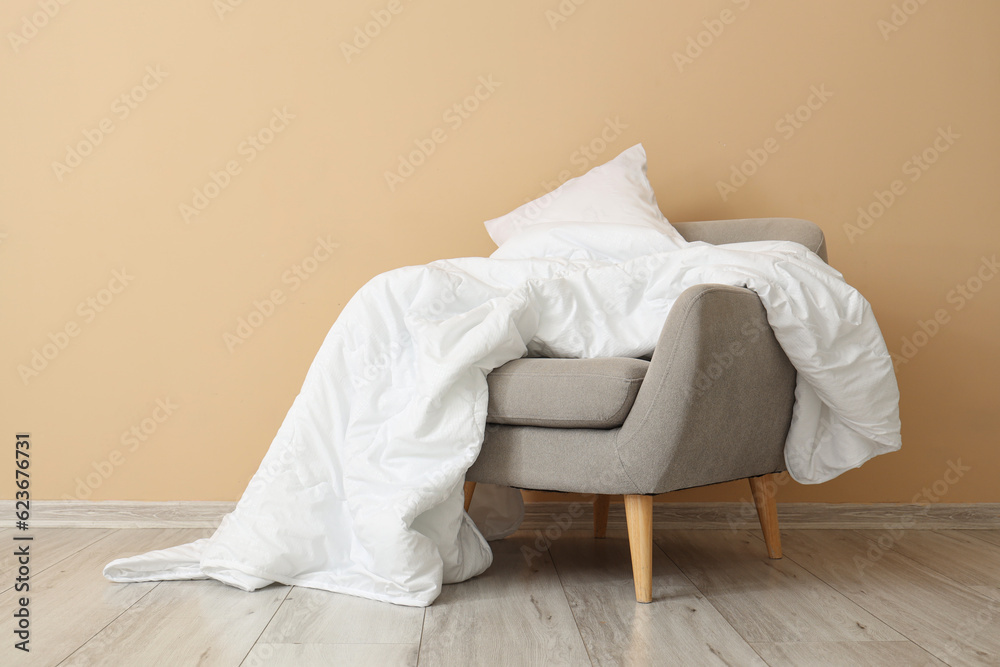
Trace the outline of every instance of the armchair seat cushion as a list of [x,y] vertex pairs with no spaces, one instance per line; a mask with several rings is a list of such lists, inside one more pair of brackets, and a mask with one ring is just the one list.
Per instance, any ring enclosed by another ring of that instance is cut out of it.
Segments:
[[558,428],[582,428],[609,429],[621,426],[631,409],[649,365],[649,361],[628,358],[573,359],[525,358],[508,362],[487,375],[489,394],[487,423]]

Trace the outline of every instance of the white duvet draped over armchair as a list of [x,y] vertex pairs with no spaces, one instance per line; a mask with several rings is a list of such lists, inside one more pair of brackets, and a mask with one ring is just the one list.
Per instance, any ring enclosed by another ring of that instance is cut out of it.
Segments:
[[523,514],[516,490],[477,490],[473,514],[480,512],[481,529],[462,509],[464,473],[480,452],[486,420],[488,371],[508,361],[528,355],[586,358],[612,356],[636,357],[651,353],[672,303],[689,286],[711,282],[751,288],[760,296],[777,339],[798,372],[795,409],[785,451],[789,472],[801,483],[820,483],[900,446],[897,388],[892,363],[868,302],[834,270],[800,244],[770,241],[717,246],[676,241],[653,229],[634,225],[566,222],[523,232],[490,257],[447,260],[390,271],[369,281],[344,308],[313,361],[302,388],[239,503],[210,539],[110,562],[104,576],[121,582],[211,577],[249,591],[278,581],[408,605],[427,606],[439,595],[443,583],[463,581],[484,571],[493,559],[486,539],[511,531]]

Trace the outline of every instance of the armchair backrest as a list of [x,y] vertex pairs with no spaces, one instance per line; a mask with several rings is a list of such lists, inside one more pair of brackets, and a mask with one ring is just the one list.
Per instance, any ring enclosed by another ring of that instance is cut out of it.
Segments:
[[768,240],[785,240],[797,242],[805,246],[827,261],[825,238],[822,230],[815,224],[805,220],[789,218],[760,218],[756,219],[743,219],[671,223],[687,241],[702,241],[713,244]]

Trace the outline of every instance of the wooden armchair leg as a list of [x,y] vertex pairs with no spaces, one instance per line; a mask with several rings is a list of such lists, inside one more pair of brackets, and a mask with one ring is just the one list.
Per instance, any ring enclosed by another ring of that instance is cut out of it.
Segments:
[[464,482],[464,508],[466,512],[468,511],[470,506],[476,485],[476,482]]
[[652,601],[652,496],[644,495],[625,495],[624,499],[636,597],[637,602],[648,603]]
[[782,553],[776,503],[776,493],[777,485],[774,479],[775,473],[761,476],[748,478],[768,553],[771,559],[782,559]]
[[593,508],[594,534],[596,538],[605,538],[607,526],[609,509],[610,496],[603,494],[597,494],[594,499]]

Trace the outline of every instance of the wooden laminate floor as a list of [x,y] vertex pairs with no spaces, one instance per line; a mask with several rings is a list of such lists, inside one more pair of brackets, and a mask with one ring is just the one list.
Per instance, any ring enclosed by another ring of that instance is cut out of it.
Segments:
[[[12,635],[16,569],[13,548],[4,547],[0,563],[0,609],[5,620],[0,665],[243,665],[659,665],[1000,665],[1000,530],[784,530],[784,560],[769,561],[759,532],[743,530],[664,530],[655,534],[653,604],[635,604],[625,532],[609,531],[609,539],[597,540],[582,532],[567,531],[552,541],[531,530],[493,544],[496,561],[486,573],[463,584],[446,586],[435,604],[425,609],[403,607],[314,590],[275,585],[249,594],[212,581],[112,584],[101,577],[102,566],[113,558],[190,541],[211,534],[209,529],[52,529],[37,529],[32,547],[30,655],[14,649]],[[0,530],[0,540],[11,545],[11,530]]]

